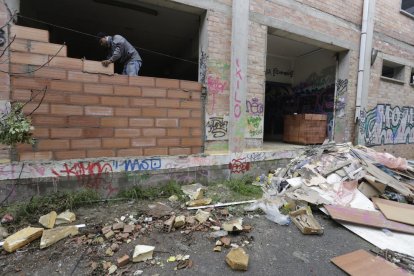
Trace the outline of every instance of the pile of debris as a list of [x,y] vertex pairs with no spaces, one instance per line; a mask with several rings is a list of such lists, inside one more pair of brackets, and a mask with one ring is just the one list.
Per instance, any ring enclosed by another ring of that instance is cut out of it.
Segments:
[[[263,198],[244,209],[248,211],[259,209],[264,211],[268,219],[282,225],[288,225],[291,221],[305,234],[322,234],[323,230],[312,214],[310,206],[319,208],[323,212],[329,215],[347,228],[379,248],[397,251],[401,254],[414,255],[414,204],[414,170],[410,162],[402,158],[397,158],[387,153],[380,153],[362,146],[355,147],[350,144],[342,144],[328,143],[323,145],[309,148],[301,155],[292,160],[286,168],[277,168],[268,175],[260,175],[253,184],[261,186],[264,192]],[[406,266],[404,268],[414,272],[414,266]]]

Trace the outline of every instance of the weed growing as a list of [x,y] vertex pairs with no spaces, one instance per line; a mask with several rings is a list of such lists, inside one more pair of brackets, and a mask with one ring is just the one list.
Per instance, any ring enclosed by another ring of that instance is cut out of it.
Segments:
[[167,198],[173,195],[177,195],[180,200],[184,199],[184,195],[179,184],[174,181],[171,181],[165,185],[161,186],[151,187],[134,187],[129,189],[123,190],[119,192],[118,197],[122,198],[148,200],[152,200],[158,198]]

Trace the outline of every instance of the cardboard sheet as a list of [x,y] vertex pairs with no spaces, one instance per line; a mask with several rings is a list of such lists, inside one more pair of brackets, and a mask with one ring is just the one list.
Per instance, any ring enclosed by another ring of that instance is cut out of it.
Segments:
[[378,206],[378,207],[387,219],[404,223],[414,225],[414,205],[406,204],[378,198],[372,198],[374,204]]
[[408,272],[388,261],[379,256],[375,256],[371,254],[364,250],[358,250],[353,252],[333,258],[331,261],[347,273],[351,275],[358,275],[371,276],[384,275],[382,276],[391,275],[410,275]]
[[371,211],[360,209],[347,207],[336,205],[324,205],[333,219],[358,224],[379,228],[383,228],[411,234],[414,234],[414,227],[409,225],[404,224],[386,219],[382,213],[377,211]]

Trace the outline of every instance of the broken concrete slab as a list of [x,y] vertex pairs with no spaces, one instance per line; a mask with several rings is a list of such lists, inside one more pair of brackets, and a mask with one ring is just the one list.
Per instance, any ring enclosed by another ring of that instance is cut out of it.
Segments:
[[185,225],[186,219],[184,215],[180,215],[176,217],[174,223],[174,228],[179,228]]
[[231,238],[226,236],[225,237],[221,237],[220,240],[221,243],[226,247],[230,247],[231,242]]
[[229,221],[222,223],[222,226],[223,230],[230,232],[241,231],[243,230],[243,225],[242,227],[243,219],[241,218],[236,218]]
[[44,229],[42,228],[27,227],[17,232],[5,239],[3,246],[3,247],[6,251],[10,253],[24,246],[34,240],[40,238],[42,234]]
[[197,192],[197,190],[202,189],[206,190],[206,187],[199,183],[197,183],[193,184],[185,185],[181,186],[181,191],[182,189],[183,193],[190,197],[190,199],[195,199],[194,197]]
[[134,250],[133,257],[133,262],[140,262],[152,259],[153,257],[153,253],[155,249],[155,247],[154,246],[142,245],[137,245]]
[[195,219],[200,223],[204,223],[210,216],[210,212],[202,211],[204,210],[199,209],[196,213]]
[[39,223],[46,228],[50,229],[53,228],[57,217],[57,213],[55,211],[51,211],[51,212],[47,214],[40,217],[39,219]]
[[226,259],[226,263],[234,270],[242,270],[247,271],[248,268],[249,256],[245,251],[243,248],[239,247],[240,248],[234,248],[227,254]]
[[111,247],[107,248],[107,250],[105,252],[106,255],[109,256],[113,256],[114,254],[114,253]]
[[200,199],[193,200],[186,202],[186,205],[189,207],[194,207],[208,205],[212,202],[212,199],[210,198],[202,198]]
[[123,222],[120,222],[113,224],[112,227],[113,230],[120,230],[124,228],[124,224]]
[[58,227],[53,229],[45,230],[43,232],[40,244],[40,249],[46,248],[47,247],[57,242],[66,237],[71,236],[77,235],[79,233],[78,228],[79,227],[73,226],[65,226],[63,227]]
[[117,269],[118,267],[115,265],[111,265],[108,270],[108,274],[110,275],[114,273]]
[[104,235],[106,239],[109,239],[115,235],[114,231],[111,230],[109,231]]
[[1,240],[9,236],[9,234],[6,228],[1,226],[0,227],[0,240]]
[[56,218],[55,224],[57,225],[70,223],[76,220],[76,215],[68,210],[67,211],[60,213]]
[[220,246],[215,246],[213,250],[215,252],[221,252],[222,251],[222,247]]
[[165,216],[170,215],[173,210],[172,209],[172,208],[165,204],[160,202],[156,202],[155,204],[149,204],[148,206],[148,210],[146,210],[146,213],[150,216],[157,218],[159,218]]
[[136,226],[132,225],[126,224],[128,225],[124,225],[123,230],[124,233],[132,233],[134,231],[135,227]]

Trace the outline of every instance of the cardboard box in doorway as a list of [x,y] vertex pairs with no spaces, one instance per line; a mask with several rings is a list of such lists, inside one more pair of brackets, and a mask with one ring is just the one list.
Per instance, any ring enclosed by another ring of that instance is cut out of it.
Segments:
[[285,115],[284,120],[284,127],[283,140],[284,142],[302,144],[322,144],[326,138],[327,122],[327,114],[295,114],[293,115]]

